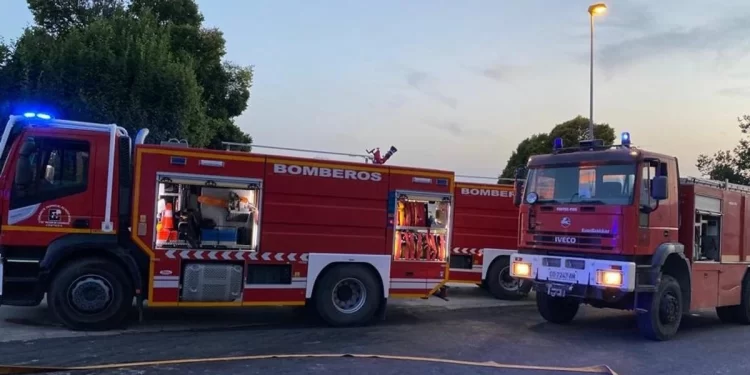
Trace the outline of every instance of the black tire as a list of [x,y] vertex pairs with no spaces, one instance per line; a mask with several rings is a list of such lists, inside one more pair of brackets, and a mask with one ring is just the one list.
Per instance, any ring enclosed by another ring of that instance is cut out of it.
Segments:
[[539,313],[544,319],[552,323],[559,324],[566,324],[572,321],[578,312],[580,304],[579,300],[573,298],[559,297],[553,297],[547,294],[543,291],[538,291],[536,294],[536,302]]
[[339,265],[328,270],[318,281],[315,290],[314,302],[318,313],[323,320],[330,325],[337,327],[362,325],[371,322],[381,303],[383,296],[382,287],[378,279],[370,269],[361,265]]
[[750,325],[750,277],[746,276],[743,279],[740,305],[736,307],[735,318],[738,323],[746,325]]
[[[98,258],[88,258],[73,261],[64,265],[55,274],[50,283],[48,294],[48,305],[55,317],[68,328],[74,330],[92,331],[107,330],[121,327],[133,306],[134,290],[132,280],[123,268],[110,260]],[[100,298],[96,301],[93,297]]]
[[722,306],[720,307],[716,307],[716,312],[718,316],[722,323],[738,323],[739,306]]
[[679,284],[676,279],[669,275],[662,275],[661,281],[658,286],[657,291],[649,296],[643,296],[646,301],[645,307],[646,311],[637,313],[637,317],[638,325],[642,335],[648,339],[656,341],[665,341],[674,337],[678,331],[683,314],[683,303],[682,292]]
[[531,288],[531,282],[521,282],[521,280],[510,277],[510,260],[509,256],[499,256],[493,262],[489,268],[486,276],[485,283],[487,289],[491,295],[498,299],[505,300],[519,300],[527,296]]

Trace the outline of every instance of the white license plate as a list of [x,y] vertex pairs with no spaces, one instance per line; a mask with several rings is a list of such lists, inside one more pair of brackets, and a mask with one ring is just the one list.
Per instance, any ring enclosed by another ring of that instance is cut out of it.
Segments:
[[564,282],[575,283],[577,279],[575,271],[559,270],[549,270],[549,279],[555,281]]

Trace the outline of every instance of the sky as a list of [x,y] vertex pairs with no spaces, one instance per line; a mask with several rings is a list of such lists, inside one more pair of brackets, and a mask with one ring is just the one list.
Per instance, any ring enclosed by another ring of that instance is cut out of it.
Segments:
[[[451,170],[463,175],[497,176],[518,143],[531,134],[548,131],[555,125],[589,112],[589,1],[528,0],[524,1],[473,0],[462,2],[443,0],[318,1],[308,0],[198,0],[207,27],[221,28],[227,41],[227,61],[254,67],[254,80],[248,109],[235,122],[254,138],[255,144],[363,154],[367,148],[397,146],[390,164]],[[617,134],[627,130],[637,146],[679,157],[682,175],[698,175],[694,162],[699,154],[733,147],[741,136],[736,117],[750,113],[750,1],[726,0],[709,5],[705,0],[607,1],[608,13],[595,19],[594,50],[594,121],[611,124]],[[2,0],[0,36],[13,40],[32,20],[24,0]],[[338,160],[359,160],[317,154],[313,156]],[[300,155],[283,151],[263,150],[268,153]]]

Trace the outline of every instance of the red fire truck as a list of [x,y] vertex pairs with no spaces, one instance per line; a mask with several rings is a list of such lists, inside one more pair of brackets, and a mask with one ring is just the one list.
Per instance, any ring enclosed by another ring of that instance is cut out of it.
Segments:
[[191,307],[312,305],[326,322],[337,326],[358,325],[384,313],[387,299],[401,297],[426,297],[441,291],[447,278],[451,233],[453,173],[446,171],[190,148],[185,143],[143,144],[149,131],[141,130],[132,142],[126,130],[113,124],[98,124],[61,120],[37,112],[11,117],[0,138],[2,157],[0,212],[0,302],[5,305],[36,306],[46,295],[49,308],[59,321],[71,329],[108,329],[122,324],[135,299],[139,310],[146,301],[148,307]]
[[[514,205],[512,180],[508,179],[505,184],[487,184],[468,182],[455,182],[454,223],[449,279],[451,283],[477,284],[488,290],[490,294],[499,299],[516,300],[527,296],[531,287],[531,282],[521,283],[510,275],[510,254],[516,251],[518,235],[518,208]],[[497,181],[497,178],[490,178],[471,176],[459,176],[474,179],[482,178]]]
[[750,323],[750,241],[745,226],[750,217],[750,187],[694,178],[680,178],[677,158],[632,147],[629,133],[622,133],[622,145],[609,147],[599,140],[584,141],[577,147],[563,148],[562,140],[556,139],[553,154],[534,156],[528,161],[524,195],[518,188],[516,201],[520,206],[520,225],[519,252],[512,256],[512,276],[534,281],[538,310],[543,318],[554,323],[566,323],[574,318],[582,302],[597,307],[635,310],[639,328],[645,337],[654,340],[668,340],[676,334],[684,313],[713,307],[724,322]]

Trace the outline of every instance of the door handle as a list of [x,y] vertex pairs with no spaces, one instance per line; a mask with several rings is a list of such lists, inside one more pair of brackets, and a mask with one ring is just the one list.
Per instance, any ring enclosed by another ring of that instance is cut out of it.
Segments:
[[75,219],[72,224],[73,228],[88,228],[90,227],[89,220],[87,219]]

